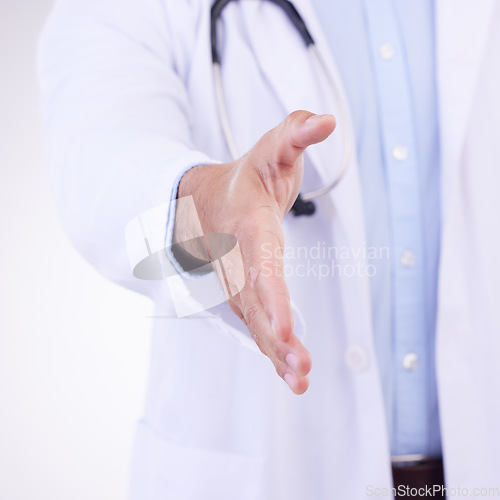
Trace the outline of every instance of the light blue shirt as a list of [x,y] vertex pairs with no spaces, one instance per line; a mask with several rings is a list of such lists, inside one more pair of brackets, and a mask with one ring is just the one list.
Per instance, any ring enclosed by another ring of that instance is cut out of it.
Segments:
[[390,248],[390,260],[373,262],[377,267],[376,275],[371,280],[374,337],[386,408],[392,455],[420,453],[438,456],[441,451],[434,357],[437,277],[440,245],[440,175],[435,77],[434,0],[313,0],[340,72],[352,112],[363,193],[368,247]]

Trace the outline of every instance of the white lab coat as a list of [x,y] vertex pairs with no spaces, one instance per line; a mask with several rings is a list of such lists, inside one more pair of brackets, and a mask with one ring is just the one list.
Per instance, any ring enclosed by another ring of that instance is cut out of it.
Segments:
[[[277,376],[268,360],[230,339],[235,327],[228,311],[195,319],[158,319],[154,325],[150,381],[144,418],[138,425],[132,476],[133,500],[363,499],[371,488],[391,488],[391,476],[387,428],[372,334],[368,276],[324,278],[292,276],[287,280],[297,311],[297,330],[314,358],[309,390],[303,397],[294,396]],[[209,49],[209,0],[59,0],[43,35],[39,59],[48,161],[63,222],[76,247],[108,278],[153,297],[160,312],[173,312],[165,283],[133,279],[125,250],[124,226],[139,213],[168,200],[177,173],[184,167],[206,161],[229,159],[216,111]],[[500,2],[493,0],[437,0],[437,53],[442,159],[442,205],[443,221],[437,337],[437,369],[446,480],[448,487],[475,488],[499,486],[500,452],[500,362],[499,252],[500,176]],[[267,1],[245,1],[229,5],[224,14],[222,45],[223,75],[230,118],[239,151],[244,152],[266,131],[295,109],[336,113],[336,105],[323,75],[280,10]],[[362,248],[366,239],[357,162],[353,156],[347,176],[331,194],[320,201],[315,218],[285,218],[286,247],[307,246],[322,240],[328,246]],[[342,126],[331,139],[307,152],[306,181],[311,188],[332,178],[337,163]],[[331,53],[309,0],[295,0],[332,72],[341,86]],[[366,264],[363,254],[353,256],[350,264]]]

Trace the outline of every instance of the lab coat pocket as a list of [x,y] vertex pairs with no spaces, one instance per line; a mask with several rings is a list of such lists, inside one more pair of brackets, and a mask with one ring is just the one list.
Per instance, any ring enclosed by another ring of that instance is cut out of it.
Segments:
[[164,500],[168,499],[187,500],[261,500],[265,497],[263,493],[264,459],[259,457],[194,448],[169,442],[152,430],[146,422],[142,421],[138,424],[132,468],[130,500]]

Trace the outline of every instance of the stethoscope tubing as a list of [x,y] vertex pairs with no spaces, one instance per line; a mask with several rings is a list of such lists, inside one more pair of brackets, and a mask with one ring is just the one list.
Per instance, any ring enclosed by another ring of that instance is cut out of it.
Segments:
[[[348,169],[351,158],[351,140],[345,101],[340,94],[339,86],[335,84],[335,80],[329,70],[327,65],[319,51],[302,18],[291,2],[284,0],[268,0],[282,8],[299,33],[312,56],[317,62],[326,77],[328,84],[338,106],[338,115],[337,126],[341,124],[343,135],[343,155],[340,169],[337,175],[332,181],[320,188],[300,195],[303,202],[310,202],[328,193],[335,188],[345,175]],[[222,82],[221,60],[217,48],[217,21],[226,5],[232,1],[241,1],[239,0],[217,0],[213,5],[211,11],[211,33],[212,55],[212,66],[217,105],[222,129],[228,149],[233,160],[240,158],[231,129]]]

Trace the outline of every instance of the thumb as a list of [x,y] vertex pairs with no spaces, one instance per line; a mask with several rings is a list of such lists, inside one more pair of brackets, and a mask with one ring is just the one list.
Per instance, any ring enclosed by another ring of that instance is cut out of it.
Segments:
[[264,155],[276,165],[282,167],[293,167],[296,161],[308,146],[321,142],[327,138],[333,131],[336,125],[335,119],[333,115],[318,115],[305,111],[295,111],[288,116],[283,122],[263,136],[262,140],[259,142],[259,146],[266,150]]

